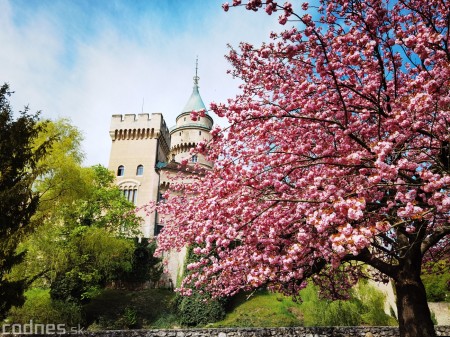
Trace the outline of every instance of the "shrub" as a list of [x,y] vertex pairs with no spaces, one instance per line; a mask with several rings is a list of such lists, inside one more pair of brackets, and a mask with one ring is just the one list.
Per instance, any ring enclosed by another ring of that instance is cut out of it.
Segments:
[[26,324],[33,320],[34,323],[51,324],[66,324],[66,326],[76,326],[82,323],[82,318],[81,309],[77,304],[53,300],[50,297],[49,290],[47,289],[33,288],[35,289],[28,290],[25,294],[26,299],[24,305],[21,307],[13,307],[9,312],[8,320],[14,323],[22,324]]
[[315,286],[311,285],[301,291],[303,302],[300,307],[303,312],[305,326],[347,326],[370,325],[374,326],[387,325],[396,325],[395,319],[391,317],[384,312],[384,297],[383,293],[367,283],[362,280],[352,292],[348,300],[342,300],[332,301],[324,299],[320,299],[318,295],[318,290]]
[[191,326],[203,325],[221,320],[225,317],[224,300],[218,299],[212,299],[205,295],[195,293],[188,297],[178,297],[178,311],[180,319],[180,323],[184,325]]
[[450,301],[450,293],[449,289],[450,279],[450,273],[448,270],[448,266],[444,261],[440,261],[435,263],[428,263],[424,268],[423,273],[421,277],[425,287],[428,301],[433,302]]
[[[202,325],[215,322],[224,318],[226,313],[225,310],[225,299],[212,299],[209,295],[198,290],[193,287],[193,291],[191,296],[178,296],[176,301],[179,317],[180,315],[180,323],[184,325],[193,326]],[[183,276],[187,276],[189,272],[186,267],[189,263],[196,262],[199,257],[194,252],[194,247],[190,246],[187,251]]]

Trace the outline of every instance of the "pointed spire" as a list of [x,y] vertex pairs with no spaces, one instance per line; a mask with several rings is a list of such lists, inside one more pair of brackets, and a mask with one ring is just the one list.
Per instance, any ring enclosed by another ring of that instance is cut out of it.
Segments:
[[199,79],[200,79],[197,74],[198,70],[198,57],[197,55],[196,60],[195,76],[193,79],[194,79],[194,86],[197,86],[198,88]]
[[193,91],[190,97],[183,110],[182,109],[182,113],[187,112],[202,110],[202,109],[206,110],[206,107],[201,98],[199,92],[199,88],[198,84],[200,79],[198,75],[198,58],[197,56],[196,61],[195,76],[193,77],[194,83]]

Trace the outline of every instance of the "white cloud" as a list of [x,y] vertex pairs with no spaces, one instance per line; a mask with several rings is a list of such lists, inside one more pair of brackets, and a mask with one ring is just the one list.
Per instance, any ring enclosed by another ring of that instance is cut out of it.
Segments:
[[[280,28],[275,17],[268,17],[263,13],[250,13],[241,8],[223,12],[218,1],[215,12],[185,12],[190,26],[178,27],[171,15],[155,17],[155,13],[137,18],[130,15],[128,26],[123,27],[111,18],[100,16],[95,24],[95,33],[84,32],[82,27],[71,28],[69,39],[64,33],[66,28],[56,16],[55,10],[42,10],[35,16],[26,16],[27,22],[17,23],[12,3],[0,0],[0,21],[3,27],[0,33],[0,81],[8,81],[15,92],[12,101],[15,111],[29,103],[32,110],[43,110],[43,116],[51,118],[67,117],[84,132],[85,140],[83,146],[87,156],[85,165],[100,163],[107,166],[110,149],[109,126],[111,114],[140,113],[143,105],[144,112],[163,112],[169,127],[174,124],[175,119],[191,94],[196,56],[199,55],[200,92],[206,104],[211,101],[221,102],[237,93],[237,81],[233,81],[226,71],[230,66],[224,58],[227,43],[237,46],[240,41],[260,42],[268,39],[269,31]],[[72,54],[67,61],[67,52]]]

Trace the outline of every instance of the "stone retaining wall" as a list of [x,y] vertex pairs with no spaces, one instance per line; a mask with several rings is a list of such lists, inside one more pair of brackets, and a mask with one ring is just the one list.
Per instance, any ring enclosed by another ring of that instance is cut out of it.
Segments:
[[[137,330],[115,331],[84,332],[83,336],[90,337],[276,337],[371,337],[399,337],[398,327],[287,327],[285,328],[230,328],[208,329],[185,329],[163,330]],[[450,326],[436,326],[436,331],[438,336],[450,336]]]
[[[146,330],[122,330],[100,331],[93,332],[91,331],[83,331],[77,334],[67,334],[71,336],[96,337],[399,337],[398,327],[287,327],[285,328],[229,328],[207,329],[172,329],[168,330],[164,329]],[[450,326],[436,326],[436,330],[437,336],[446,336],[450,337]],[[0,337],[29,337],[31,334],[4,334],[0,333]],[[40,336],[55,336],[55,334],[47,335],[31,335],[35,337]]]

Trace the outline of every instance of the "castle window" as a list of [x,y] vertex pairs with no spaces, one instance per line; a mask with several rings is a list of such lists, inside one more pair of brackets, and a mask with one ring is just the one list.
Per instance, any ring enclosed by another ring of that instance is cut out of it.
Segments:
[[124,189],[123,192],[123,194],[127,200],[131,202],[135,205],[136,205],[137,199],[137,189]]
[[201,135],[201,131],[199,131],[199,135]]
[[139,165],[137,166],[136,175],[140,176],[143,175],[143,169],[144,171],[143,165]]
[[155,229],[155,236],[158,236],[161,231],[164,227],[164,225],[157,223]]
[[118,168],[117,172],[117,176],[123,176],[124,174],[124,166],[122,165],[121,164]]
[[184,117],[184,121],[186,121],[186,117]]
[[196,163],[198,159],[197,156],[198,155],[193,155],[191,158],[191,162]]
[[180,131],[179,135],[180,137],[182,133]]

